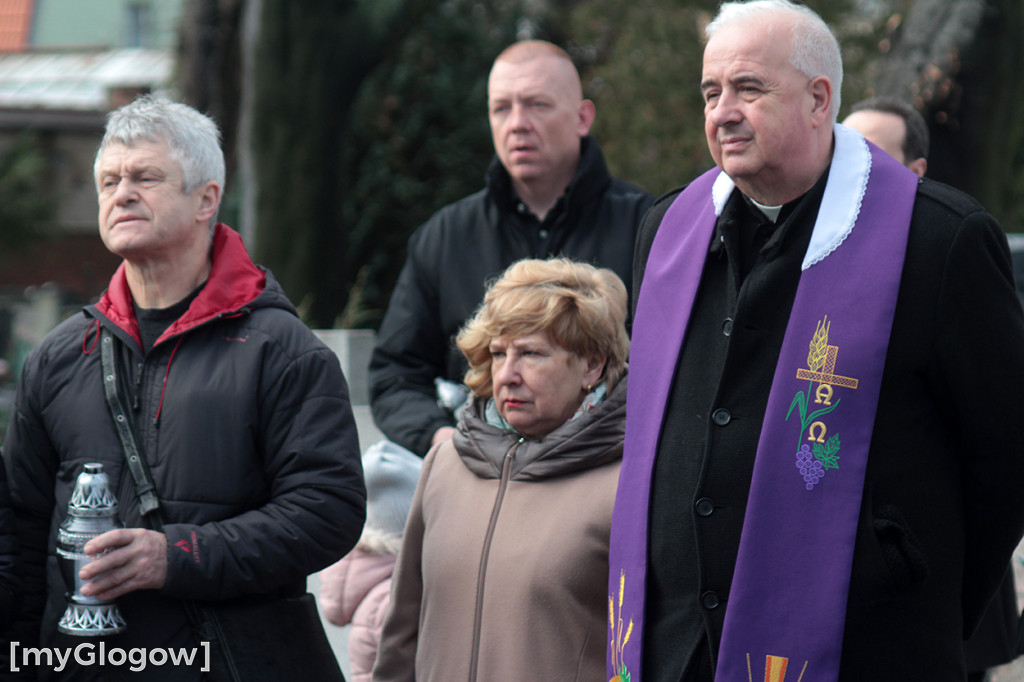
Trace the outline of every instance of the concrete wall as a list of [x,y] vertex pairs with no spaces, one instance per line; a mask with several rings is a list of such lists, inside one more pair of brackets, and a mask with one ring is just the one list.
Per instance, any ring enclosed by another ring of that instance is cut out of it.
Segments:
[[320,339],[338,355],[344,373],[348,381],[351,399],[354,405],[369,405],[367,374],[370,356],[376,336],[372,330],[350,330],[318,329],[313,331]]

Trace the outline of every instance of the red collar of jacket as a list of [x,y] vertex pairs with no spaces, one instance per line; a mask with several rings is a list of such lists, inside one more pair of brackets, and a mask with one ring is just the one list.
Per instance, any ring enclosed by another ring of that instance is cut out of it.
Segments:
[[[223,223],[218,223],[215,228],[211,250],[212,268],[206,284],[186,312],[167,329],[157,342],[191,329],[219,315],[238,311],[253,300],[264,290],[266,283],[266,274],[252,262],[238,233]],[[103,314],[139,342],[140,336],[132,302],[132,297],[127,282],[124,262],[113,275],[107,290],[102,296],[96,307]]]

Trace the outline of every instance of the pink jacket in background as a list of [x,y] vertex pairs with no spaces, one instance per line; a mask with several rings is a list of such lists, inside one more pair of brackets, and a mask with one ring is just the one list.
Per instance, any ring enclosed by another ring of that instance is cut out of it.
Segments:
[[390,595],[391,578],[396,559],[394,555],[368,552],[358,547],[342,559],[321,572],[320,607],[328,621],[335,625],[342,626],[352,623],[348,643],[352,682],[370,682],[371,676]]

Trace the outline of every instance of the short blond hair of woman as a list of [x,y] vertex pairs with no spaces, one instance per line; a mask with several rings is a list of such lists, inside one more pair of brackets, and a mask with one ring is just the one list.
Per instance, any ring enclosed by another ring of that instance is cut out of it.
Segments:
[[613,271],[564,258],[545,259],[521,260],[513,264],[489,287],[477,312],[458,334],[456,342],[470,364],[464,381],[476,396],[488,397],[492,395],[491,357],[489,347],[492,340],[499,337],[515,338],[545,332],[553,343],[582,358],[598,357],[606,360],[603,377],[610,391],[624,374],[630,342],[625,328],[627,295],[625,285]]

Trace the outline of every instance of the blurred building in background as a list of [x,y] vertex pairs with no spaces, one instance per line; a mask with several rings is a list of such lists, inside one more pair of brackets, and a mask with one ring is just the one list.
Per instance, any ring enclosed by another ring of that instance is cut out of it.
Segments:
[[0,380],[16,373],[23,355],[69,311],[99,296],[119,261],[102,246],[96,227],[97,207],[92,165],[107,113],[141,94],[168,88],[172,74],[183,0],[0,0]]

